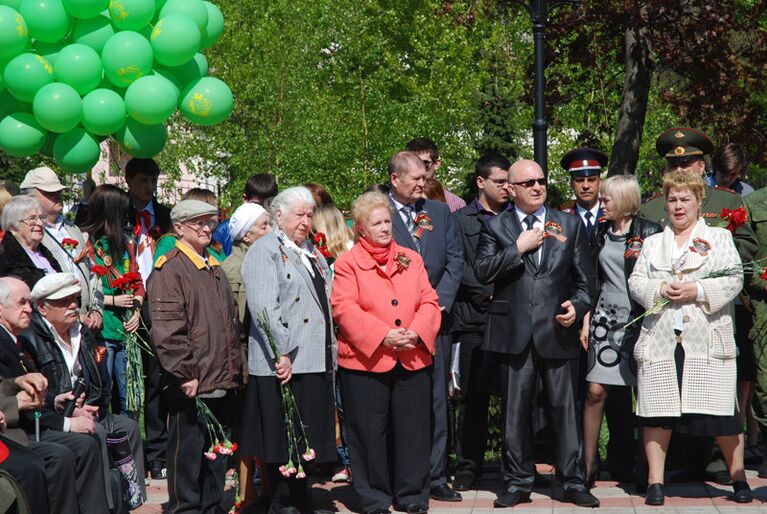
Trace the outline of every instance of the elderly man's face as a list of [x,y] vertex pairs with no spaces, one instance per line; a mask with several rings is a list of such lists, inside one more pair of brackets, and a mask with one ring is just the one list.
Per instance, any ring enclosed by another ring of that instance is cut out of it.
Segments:
[[545,202],[547,194],[546,185],[546,180],[543,171],[539,165],[533,161],[527,160],[522,160],[514,163],[511,167],[509,172],[510,192],[513,198],[515,206],[524,212],[530,214],[534,213]]
[[67,330],[75,324],[79,318],[79,310],[80,292],[57,300],[48,299],[37,302],[38,310],[46,319],[50,323],[58,330]]
[[205,215],[192,218],[192,219],[177,223],[174,226],[180,240],[201,254],[206,246],[210,244],[212,237],[212,232],[218,224],[218,218],[214,215]]
[[10,292],[9,297],[5,303],[0,303],[0,321],[13,335],[18,335],[29,326],[31,320],[32,308],[29,289],[24,282],[17,279],[7,278],[5,283],[9,286]]
[[50,218],[54,218],[60,215],[63,210],[62,191],[49,192],[34,188],[33,196],[37,199],[41,206],[43,214]]
[[298,202],[285,212],[278,210],[275,213],[277,225],[293,242],[299,245],[306,239],[311,230],[314,207],[309,203]]
[[424,197],[424,188],[426,179],[428,174],[423,164],[412,160],[408,170],[400,173],[393,173],[391,176],[392,191],[398,201],[405,205],[410,204]]

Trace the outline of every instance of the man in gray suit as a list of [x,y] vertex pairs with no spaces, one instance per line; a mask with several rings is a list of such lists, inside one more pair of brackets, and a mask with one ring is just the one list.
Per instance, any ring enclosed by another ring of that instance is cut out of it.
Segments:
[[46,220],[42,244],[54,256],[62,271],[73,273],[79,280],[82,292],[81,307],[81,321],[95,332],[101,329],[103,318],[103,296],[101,279],[89,270],[93,264],[87,254],[86,249],[88,239],[78,227],[62,216],[63,206],[61,192],[67,188],[62,185],[54,171],[46,167],[40,167],[29,171],[20,186],[25,193],[38,200]]
[[424,198],[423,190],[427,173],[423,163],[416,153],[404,151],[391,156],[388,164],[391,183],[389,196],[394,214],[392,218],[394,238],[397,243],[420,253],[424,261],[431,285],[436,290],[443,313],[443,322],[436,344],[433,373],[433,411],[430,494],[433,499],[444,501],[462,501],[461,495],[450,488],[447,483],[448,426],[447,403],[447,379],[450,367],[451,342],[447,320],[461,282],[463,267],[463,251],[459,232],[449,209],[446,204]]
[[576,390],[579,377],[579,356],[578,328],[594,297],[595,279],[588,240],[583,224],[574,216],[546,207],[546,179],[540,166],[532,160],[521,160],[512,165],[509,172],[509,186],[515,207],[488,220],[482,227],[476,253],[475,272],[480,283],[493,284],[495,288],[490,306],[484,344],[485,349],[496,353],[500,364],[501,389],[505,415],[503,450],[504,486],[494,503],[495,507],[510,507],[529,500],[534,480],[535,464],[533,460],[530,424],[532,401],[536,379],[541,375],[548,399],[557,443],[556,460],[557,476],[564,487],[564,499],[585,507],[599,507],[599,501],[585,489],[580,426],[576,409]]

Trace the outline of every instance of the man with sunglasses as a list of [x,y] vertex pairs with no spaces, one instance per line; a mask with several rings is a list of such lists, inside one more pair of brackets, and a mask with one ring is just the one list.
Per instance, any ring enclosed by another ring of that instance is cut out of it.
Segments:
[[[438,147],[434,141],[428,138],[419,137],[413,139],[406,144],[405,150],[416,153],[423,163],[426,170],[426,180],[435,178],[436,172],[442,164],[439,152]],[[443,186],[445,196],[445,200],[451,212],[456,212],[457,210],[466,206],[466,202]]]
[[595,290],[595,274],[585,228],[581,222],[573,216],[545,206],[547,181],[541,168],[535,161],[519,160],[509,170],[509,188],[515,207],[487,220],[481,228],[474,269],[480,283],[493,285],[494,289],[484,339],[484,349],[495,353],[499,363],[505,419],[503,450],[503,487],[493,504],[497,507],[511,507],[530,500],[535,475],[531,431],[531,416],[537,376],[541,376],[548,399],[555,436],[557,476],[564,490],[564,500],[583,507],[599,507],[599,500],[586,490],[581,431],[577,409],[577,388],[579,377],[581,352],[578,339],[580,322],[591,305]]

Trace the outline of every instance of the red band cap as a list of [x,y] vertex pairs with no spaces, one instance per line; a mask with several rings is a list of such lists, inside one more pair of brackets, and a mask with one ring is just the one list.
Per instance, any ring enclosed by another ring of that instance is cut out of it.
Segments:
[[578,170],[595,168],[601,169],[599,162],[594,160],[576,160],[571,162],[568,169],[570,171],[576,171]]

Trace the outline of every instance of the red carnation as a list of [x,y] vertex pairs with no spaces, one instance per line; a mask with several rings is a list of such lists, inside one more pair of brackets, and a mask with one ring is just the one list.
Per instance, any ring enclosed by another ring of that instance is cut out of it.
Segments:
[[767,269],[766,267],[760,275],[759,275],[763,280],[767,281]]
[[720,216],[723,222],[727,222],[725,227],[733,233],[747,221],[747,213],[744,207],[742,206],[732,210],[725,208],[722,209]]
[[76,248],[79,244],[77,240],[69,238],[64,238],[61,243],[64,248],[68,251],[70,251]]
[[107,273],[107,269],[104,267],[100,265],[94,265],[91,269],[91,271],[95,274],[100,277],[105,276]]

